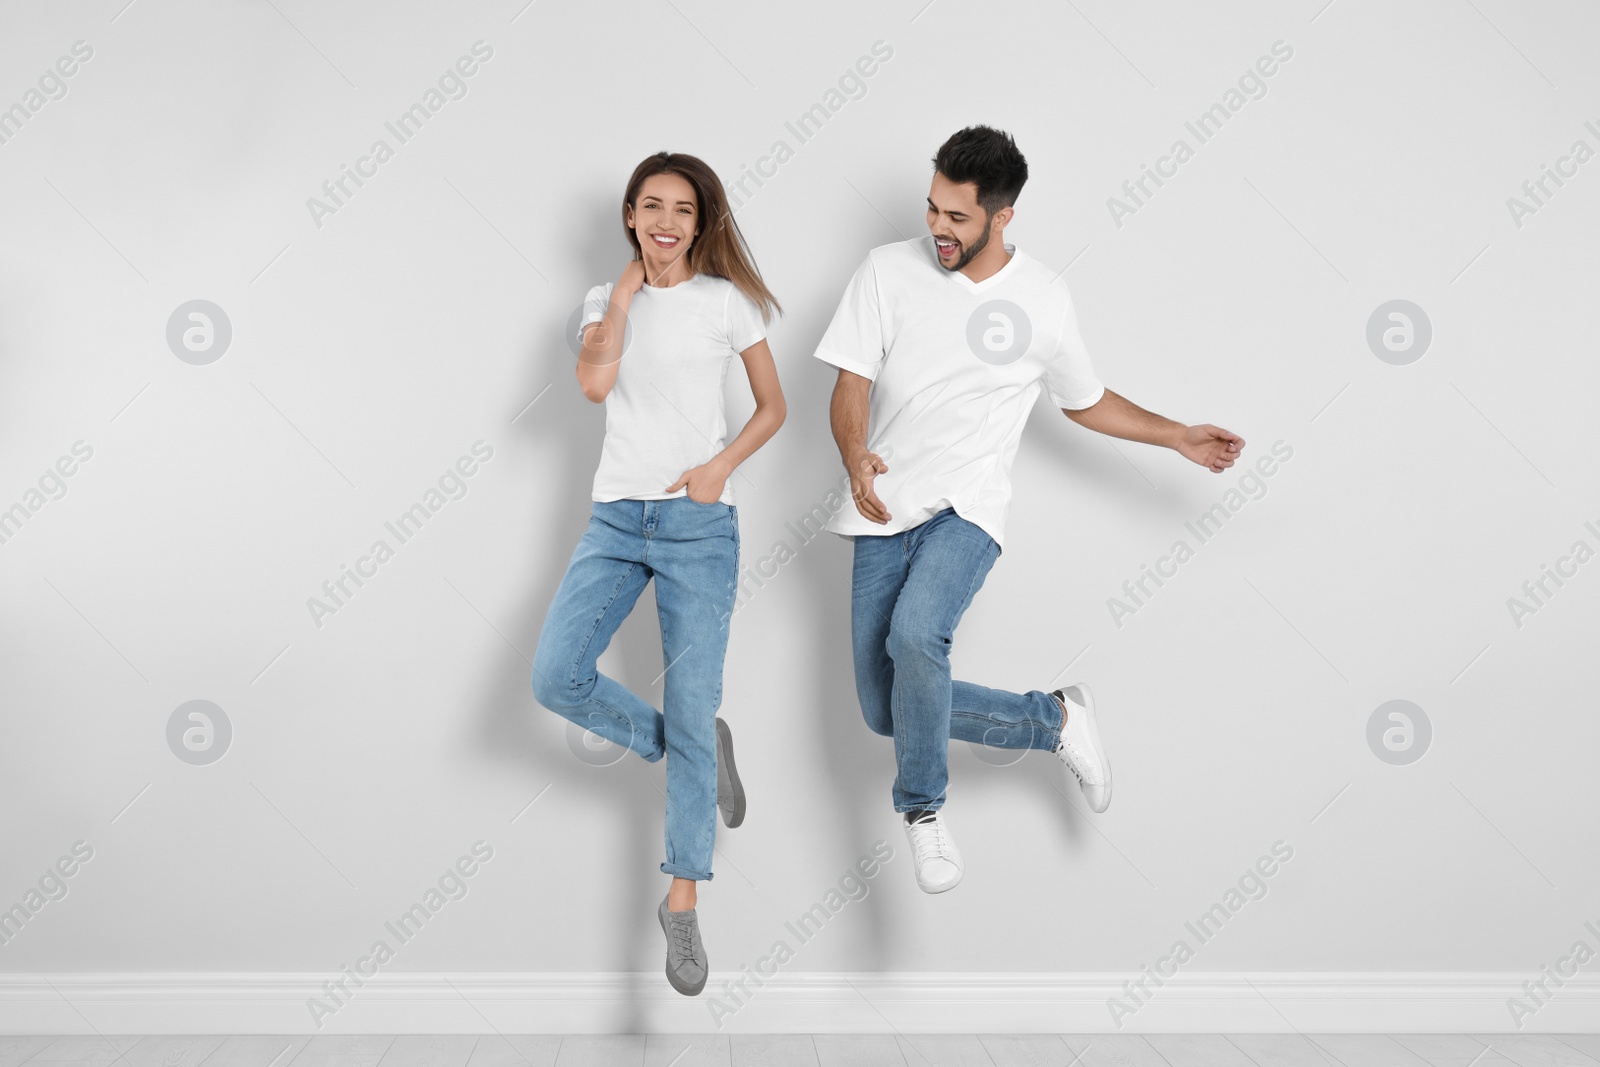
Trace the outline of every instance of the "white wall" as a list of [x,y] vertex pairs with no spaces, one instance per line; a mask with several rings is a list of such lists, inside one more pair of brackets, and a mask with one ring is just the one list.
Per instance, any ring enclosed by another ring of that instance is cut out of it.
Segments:
[[[849,544],[829,534],[805,546],[735,617],[724,696],[751,798],[747,826],[724,834],[701,908],[714,968],[753,963],[880,838],[897,856],[786,971],[1134,973],[1157,958],[1277,840],[1295,853],[1185,972],[1486,972],[1530,978],[1581,939],[1598,947],[1594,696],[1600,563],[1589,562],[1519,627],[1506,601],[1579,539],[1600,550],[1593,317],[1600,162],[1589,162],[1519,227],[1506,201],[1580,140],[1600,150],[1599,14],[1584,4],[995,4],[624,4],[333,5],[101,1],[9,5],[0,15],[0,106],[10,106],[81,39],[94,53],[0,150],[0,508],[18,503],[78,440],[94,453],[0,548],[0,793],[6,814],[0,904],[15,902],[78,840],[94,854],[0,952],[3,972],[337,973],[479,839],[494,856],[391,965],[396,972],[657,972],[662,766],[585,764],[529,690],[529,661],[544,612],[586,519],[604,416],[577,392],[561,329],[589,285],[615,277],[625,257],[616,201],[637,159],[660,148],[695,152],[731,179],[783,139],[796,151],[737,214],[786,315],[771,331],[791,416],[739,485],[745,563],[756,563],[841,476],[824,411],[832,374],[809,354],[867,248],[920,233],[932,153],[959,126],[984,121],[1014,132],[1032,171],[1007,239],[1066,273],[1101,377],[1145,408],[1243,434],[1245,463],[1217,477],[1171,454],[1087,433],[1042,404],[1024,435],[1006,550],[956,636],[957,676],[1019,690],[1079,679],[1095,687],[1118,786],[1111,810],[1092,817],[1044,753],[998,768],[953,745],[949,815],[968,862],[964,884],[942,898],[918,893],[890,801],[891,746],[861,723],[848,656]],[[494,456],[336,615],[314,624],[306,603],[479,440]],[[479,40],[493,58],[335,214],[313,222],[311,198]],[[1280,39],[1294,55],[1138,212],[1115,223],[1106,201],[1158,156]],[[1156,559],[1280,440],[1294,454],[1136,615],[1115,622],[1106,601]],[[1419,704],[1434,730],[1425,758],[1394,767],[1368,749],[1368,717],[1391,698]],[[1391,366],[1367,346],[1368,316],[1393,298],[1421,305],[1434,335],[1420,361]],[[193,767],[168,748],[168,717],[196,698],[224,708],[234,735],[221,761]],[[209,366],[180,361],[165,341],[168,316],[194,298],[225,309],[233,340]],[[648,594],[602,666],[646,692],[662,663]],[[785,129],[880,40],[894,53],[805,145]]]

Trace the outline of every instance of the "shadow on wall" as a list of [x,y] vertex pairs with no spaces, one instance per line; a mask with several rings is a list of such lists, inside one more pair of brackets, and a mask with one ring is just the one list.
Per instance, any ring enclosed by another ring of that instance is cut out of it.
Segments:
[[[815,620],[819,639],[810,651],[815,661],[828,667],[808,673],[815,680],[809,706],[818,710],[810,719],[826,763],[835,772],[826,787],[834,803],[818,806],[817,814],[830,807],[834,823],[830,839],[839,842],[847,860],[869,852],[874,841],[884,839],[910,867],[899,815],[893,811],[891,789],[894,778],[893,739],[873,734],[863,719],[855,686],[851,634],[851,578],[853,543],[827,533],[820,535],[843,548],[824,551],[803,562],[819,571],[815,579],[796,582],[806,602],[804,617]],[[888,970],[894,958],[896,910],[883,906],[887,894],[873,891],[856,905],[865,913],[853,917],[854,949],[861,957],[858,969],[869,972]]]
[[[610,922],[593,926],[592,958],[597,970],[627,972],[643,983],[659,969],[659,933],[653,926],[654,912],[667,881],[661,872],[664,764],[648,765],[627,751],[609,753],[595,764],[577,758],[567,744],[568,721],[538,704],[531,691],[532,657],[546,613],[573,551],[589,524],[593,473],[599,458],[604,429],[603,408],[584,399],[575,380],[575,359],[564,335],[570,314],[593,284],[615,279],[631,252],[620,232],[616,202],[616,195],[596,193],[573,215],[587,224],[570,237],[561,259],[577,266],[552,281],[551,297],[542,303],[531,326],[526,396],[544,394],[515,424],[519,444],[540,458],[541,478],[526,489],[540,502],[534,514],[541,527],[531,543],[549,548],[507,634],[516,651],[504,645],[473,704],[479,744],[488,758],[507,761],[526,774],[532,795],[546,783],[581,802],[593,822],[619,833],[591,840],[590,855],[614,849],[624,857],[623,868],[637,871]],[[652,681],[663,667],[652,582],[602,657],[601,669],[659,706],[659,691],[652,696]],[[624,1032],[642,1032],[646,1023],[635,1007],[643,995],[639,989],[618,1021]],[[585,856],[561,857],[571,878],[582,879]],[[530,970],[541,966],[537,944],[525,945]]]

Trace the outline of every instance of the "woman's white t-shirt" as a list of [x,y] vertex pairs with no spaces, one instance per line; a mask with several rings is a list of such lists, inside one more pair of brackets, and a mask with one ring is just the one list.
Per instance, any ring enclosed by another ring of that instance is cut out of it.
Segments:
[[842,535],[887,535],[913,528],[948,506],[1001,543],[1011,494],[1010,471],[1026,420],[1042,388],[1056,407],[1077,410],[1095,405],[1105,393],[1082,342],[1070,293],[1058,273],[1007,243],[1011,258],[997,273],[979,282],[940,266],[932,235],[872,249],[854,275],[815,353],[820,360],[871,380],[867,449],[880,454],[892,447],[887,472],[876,477],[873,487],[892,517],[886,526],[868,521],[850,501],[825,527]]
[[[728,279],[696,272],[688,280],[669,287],[642,286],[629,305],[624,348],[613,387],[606,398],[606,428],[601,460],[595,475],[592,498],[595,502],[625,499],[658,500],[688,495],[686,487],[667,492],[686,470],[707,462],[725,448],[724,382],[733,356],[765,338],[765,326],[758,306]],[[585,300],[584,324],[602,320],[615,283],[593,286]],[[719,499],[726,504],[735,504],[730,476]]]

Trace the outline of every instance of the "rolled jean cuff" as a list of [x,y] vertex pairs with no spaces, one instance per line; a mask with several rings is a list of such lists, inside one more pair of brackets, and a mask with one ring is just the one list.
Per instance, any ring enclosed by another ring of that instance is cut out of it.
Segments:
[[900,814],[904,814],[914,811],[926,810],[937,811],[941,809],[944,802],[941,801],[937,803],[929,805],[902,805],[898,804],[894,805],[894,810]]
[[1053,693],[1042,693],[1052,711],[1056,713],[1055,717],[1057,721],[1055,729],[1057,735],[1064,729],[1068,713],[1064,704],[1055,697]]
[[663,861],[661,865],[662,872],[678,878],[699,881],[703,880],[708,881],[712,880],[714,876],[711,872],[702,872]]

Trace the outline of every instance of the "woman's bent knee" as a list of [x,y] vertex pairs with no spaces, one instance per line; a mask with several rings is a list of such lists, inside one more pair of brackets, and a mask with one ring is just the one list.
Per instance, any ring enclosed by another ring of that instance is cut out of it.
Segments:
[[585,703],[592,687],[558,681],[556,676],[563,672],[551,665],[542,664],[536,657],[532,677],[532,690],[537,701],[552,710],[557,712],[578,707]]

